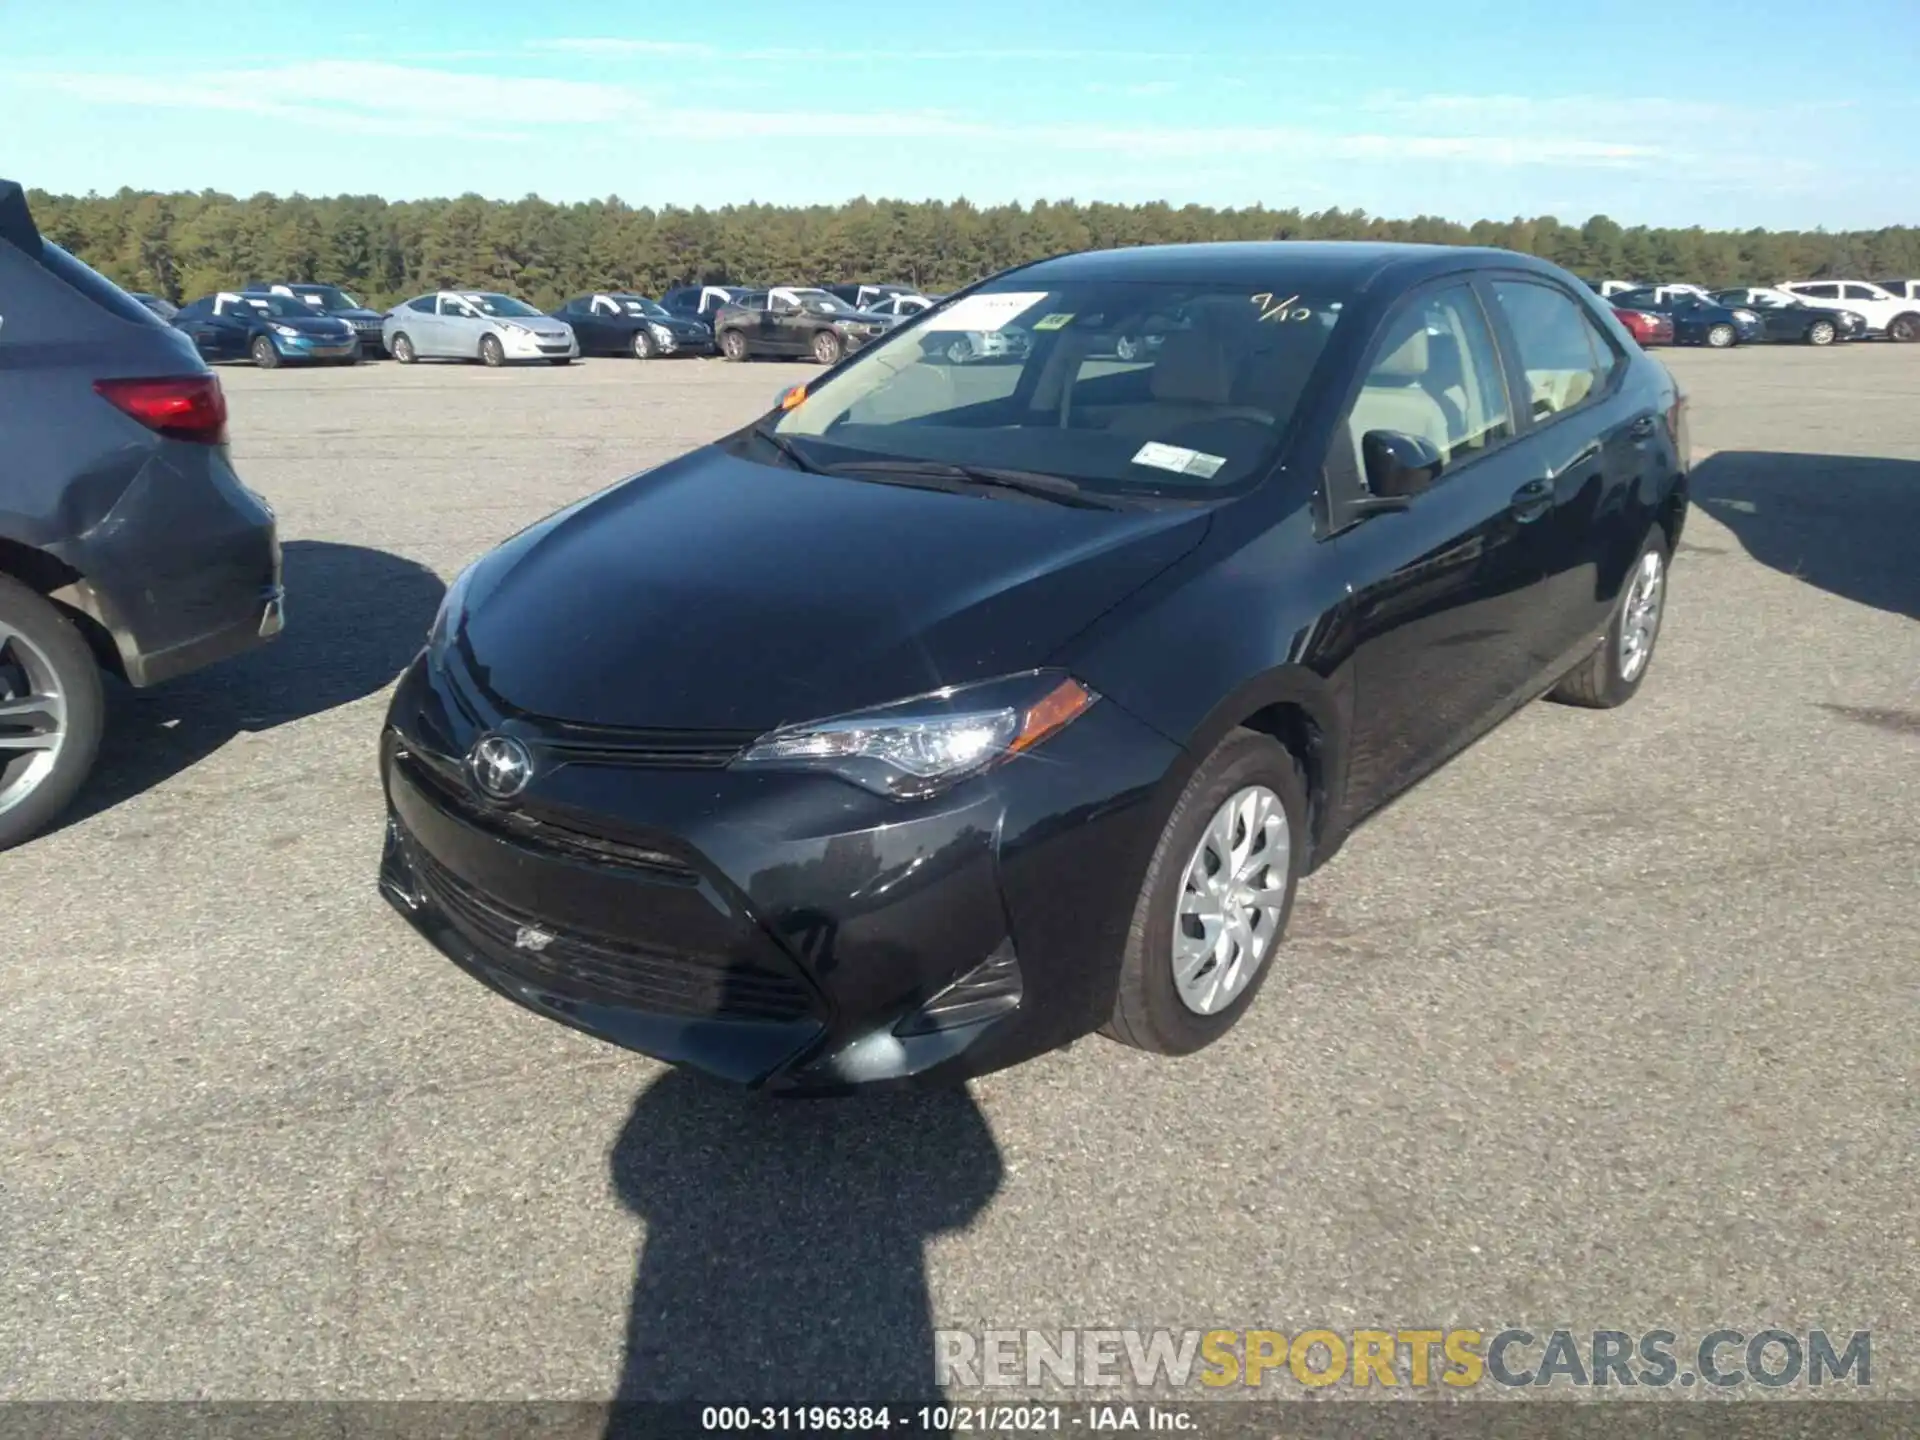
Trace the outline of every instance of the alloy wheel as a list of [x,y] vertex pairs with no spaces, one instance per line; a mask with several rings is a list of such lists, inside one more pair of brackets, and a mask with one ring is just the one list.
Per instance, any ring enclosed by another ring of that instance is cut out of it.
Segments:
[[1829,344],[1834,340],[1836,332],[1834,326],[1829,322],[1817,320],[1808,333],[1809,342],[1816,346],[1824,346]]
[[55,768],[68,733],[68,710],[66,698],[51,660],[26,635],[0,620],[0,814],[6,813],[34,793]]
[[1275,945],[1285,904],[1290,866],[1290,834],[1285,808],[1275,791],[1255,784],[1236,791],[1215,811],[1185,869],[1178,901],[1170,959],[1176,992],[1184,1005],[1198,1015],[1212,1015],[1227,1007],[1244,992]]
[[1663,608],[1664,568],[1662,557],[1657,550],[1649,550],[1641,558],[1623,602],[1617,662],[1621,679],[1630,683],[1636,680],[1648,665],[1657,636]]
[[1731,325],[1720,324],[1712,327],[1709,331],[1707,337],[1707,344],[1713,348],[1727,348],[1734,344],[1736,337],[1736,333]]
[[965,363],[972,357],[972,345],[965,337],[957,337],[948,344],[945,354],[948,362],[956,365]]

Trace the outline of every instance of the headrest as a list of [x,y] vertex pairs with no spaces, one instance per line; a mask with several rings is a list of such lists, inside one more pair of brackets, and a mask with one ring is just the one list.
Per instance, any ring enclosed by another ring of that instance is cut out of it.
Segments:
[[1199,330],[1177,330],[1165,336],[1150,377],[1150,391],[1154,400],[1161,402],[1226,406],[1231,403],[1232,369],[1224,344],[1213,334]]
[[1416,379],[1426,374],[1430,366],[1429,335],[1423,326],[1415,331],[1398,346],[1375,363],[1373,370],[1374,376],[1404,379]]

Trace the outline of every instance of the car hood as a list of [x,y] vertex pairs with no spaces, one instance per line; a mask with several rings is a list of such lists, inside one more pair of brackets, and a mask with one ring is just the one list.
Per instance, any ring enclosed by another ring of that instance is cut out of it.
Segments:
[[1208,527],[1204,510],[1105,510],[887,485],[760,464],[710,446],[574,505],[521,533],[471,568],[459,589],[455,636],[469,677],[508,710],[585,725],[686,730],[760,730],[1034,668],[1114,605],[1192,550]]
[[269,315],[260,317],[261,323],[284,325],[302,334],[318,338],[337,337],[352,333],[352,326],[342,317],[327,315],[312,315],[290,316]]

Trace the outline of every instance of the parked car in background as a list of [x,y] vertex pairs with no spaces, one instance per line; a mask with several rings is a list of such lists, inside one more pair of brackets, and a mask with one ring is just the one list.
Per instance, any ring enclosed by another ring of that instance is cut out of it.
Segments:
[[895,283],[871,283],[867,284],[840,284],[818,287],[846,302],[855,309],[871,311],[875,309],[878,302],[902,296],[913,296],[919,293],[913,286]]
[[1644,348],[1675,343],[1675,327],[1671,317],[1663,313],[1625,308],[1615,305],[1611,311],[1636,341]]
[[277,294],[298,300],[312,312],[344,320],[352,326],[361,346],[362,356],[377,356],[385,354],[382,335],[383,313],[365,306],[343,289],[335,285],[311,282],[257,282],[246,287],[244,294]]
[[163,321],[170,321],[178,311],[178,307],[162,297],[148,292],[128,292],[131,297],[145,306]]
[[492,368],[514,361],[543,360],[555,365],[567,365],[580,354],[577,337],[565,322],[552,318],[526,302],[501,293],[478,291],[441,291],[411,299],[389,311],[382,325],[385,347],[398,363],[409,364],[419,359],[477,360]]
[[894,317],[861,312],[825,290],[811,287],[774,287],[765,291],[746,292],[740,300],[721,309],[715,321],[715,342],[722,356],[733,362],[760,356],[810,356],[822,365],[835,365],[843,356],[866,345],[898,323]]
[[1717,304],[1748,310],[1761,318],[1765,340],[1827,347],[1838,340],[1860,339],[1867,333],[1864,318],[1850,311],[1815,307],[1784,293],[1765,288],[1741,287],[1715,292],[1710,298]]
[[1811,304],[1843,307],[1862,316],[1870,333],[1903,342],[1920,341],[1920,303],[1889,292],[1867,282],[1840,280],[1783,282],[1774,287]]
[[719,309],[750,293],[749,287],[712,285],[678,287],[666,291],[660,298],[660,304],[672,314],[701,321],[713,329]]
[[938,302],[934,298],[918,294],[898,294],[879,300],[868,307],[869,313],[897,321],[902,321],[933,307]]
[[1759,341],[1765,334],[1759,315],[1751,309],[1725,307],[1688,290],[1678,292],[1672,287],[1662,287],[1666,294],[1652,288],[1621,293],[1611,297],[1610,304],[1617,309],[1639,310],[1667,316],[1674,324],[1674,343],[1722,348]]
[[[1247,243],[1072,254],[1018,268],[953,298],[960,324],[1033,336],[1021,373],[1000,386],[956,386],[921,324],[891,333],[737,432],[591,497],[524,531],[463,572],[394,693],[379,748],[388,812],[380,884],[395,909],[451,959],[520,1005],[609,1041],[737,1082],[800,1093],[896,1082],[951,1084],[1100,1032],[1145,1051],[1180,1056],[1216,1042],[1244,1015],[1275,968],[1300,878],[1329,861],[1352,830],[1540,694],[1598,709],[1629,703],[1649,673],[1689,499],[1685,397],[1582,284],[1554,266],[1510,252],[1354,243]],[[1179,306],[1190,316],[1147,367],[1115,369],[1091,344]],[[607,624],[613,615],[674,616],[674,624]]]
[[549,313],[572,328],[583,355],[629,355],[641,360],[674,355],[705,355],[713,353],[713,333],[706,323],[683,316],[675,316],[652,299],[628,292],[601,292],[573,298]]
[[362,358],[354,329],[347,321],[316,314],[298,300],[280,295],[221,292],[182,305],[170,323],[189,337],[201,355],[212,361],[250,359],[258,368],[271,369],[288,363],[355,364]]
[[105,720],[101,667],[144,689],[261,644],[283,628],[281,555],[273,512],[233,471],[221,383],[182,333],[38,232],[19,185],[0,180],[0,314],[4,319],[5,378],[0,390],[0,661],[0,851],[30,839],[66,809],[94,764]]
[[1585,282],[1595,293],[1603,298],[1609,298],[1615,295],[1644,287],[1643,282],[1639,282],[1614,279],[1602,279],[1600,280],[1589,280]]

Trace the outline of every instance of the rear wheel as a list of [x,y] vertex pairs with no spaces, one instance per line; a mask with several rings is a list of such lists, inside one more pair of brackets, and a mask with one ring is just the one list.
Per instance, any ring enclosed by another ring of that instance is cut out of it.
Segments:
[[1738,337],[1733,325],[1722,323],[1711,326],[1707,333],[1706,342],[1710,348],[1727,348],[1732,346]]
[[1665,606],[1668,556],[1663,532],[1657,529],[1647,541],[1626,580],[1602,645],[1557,684],[1548,697],[1555,701],[1590,708],[1616,708],[1634,697],[1650,666]]
[[1832,344],[1837,334],[1834,323],[1824,320],[1817,320],[1809,328],[1806,335],[1807,343],[1816,346],[1826,346]]
[[837,363],[841,357],[843,347],[839,336],[830,331],[823,330],[816,333],[811,343],[812,354],[816,361],[824,366],[831,366]]
[[1175,806],[1150,862],[1123,953],[1114,1009],[1103,1033],[1126,1044],[1161,1054],[1189,1054],[1221,1038],[1252,1004],[1284,933],[1304,859],[1306,792],[1296,760],[1278,741],[1249,730],[1235,730],[1197,769]]
[[498,368],[506,362],[503,345],[496,336],[490,334],[482,337],[479,346],[479,357],[483,364],[491,368]]
[[1907,313],[1895,317],[1889,324],[1887,334],[1893,340],[1905,343],[1920,341],[1920,314]]
[[645,329],[634,331],[631,341],[631,351],[633,358],[644,361],[653,358],[655,354],[655,345],[651,336]]
[[413,343],[407,335],[400,333],[394,336],[388,348],[395,361],[400,364],[413,364],[417,357]]
[[95,761],[103,723],[104,705],[99,674],[93,656],[74,626],[49,602],[13,580],[0,576],[0,851],[19,844],[42,828],[70,803]]
[[263,369],[278,368],[281,362],[279,352],[269,337],[262,335],[255,337],[251,343],[250,350],[251,358],[256,367]]
[[739,363],[748,359],[748,346],[744,336],[738,329],[730,329],[722,333],[720,340],[721,353],[727,361]]
[[1140,351],[1140,342],[1132,336],[1121,336],[1116,343],[1115,350],[1116,357],[1123,361],[1132,361],[1138,358]]
[[967,363],[972,357],[973,349],[970,341],[964,336],[958,336],[947,344],[945,356],[949,363],[958,365]]

